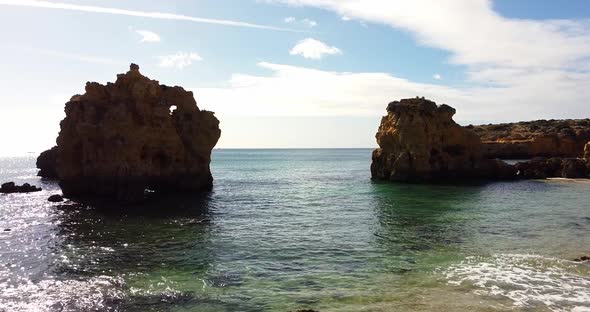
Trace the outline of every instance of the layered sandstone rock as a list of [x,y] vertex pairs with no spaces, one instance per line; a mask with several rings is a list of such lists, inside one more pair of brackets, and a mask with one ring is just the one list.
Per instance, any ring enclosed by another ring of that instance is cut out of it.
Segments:
[[[61,130],[57,139],[55,170],[65,197],[107,197],[131,201],[143,199],[145,192],[190,192],[207,190],[212,187],[212,176],[209,168],[211,152],[220,137],[219,121],[212,112],[203,111],[198,108],[192,92],[186,91],[181,87],[168,87],[146,77],[141,74],[137,65],[132,64],[129,72],[117,76],[116,82],[104,85],[94,82],[86,83],[86,94],[73,96],[65,107],[66,117],[60,124]],[[42,168],[45,173],[49,168]]]
[[373,159],[371,170],[373,178],[385,180],[415,182],[448,179],[475,178],[510,178],[515,177],[516,172],[514,167],[497,160],[490,160],[483,157],[481,141],[476,134],[456,124],[452,118],[456,110],[447,105],[437,106],[434,102],[421,98],[412,98],[390,103],[387,108],[388,115],[382,118],[381,124],[376,135],[377,142],[380,147],[373,152]]
[[483,152],[486,157],[491,158],[514,159],[526,159],[540,156],[547,157],[582,157],[584,150],[584,146],[590,139],[590,119],[583,119],[579,120],[541,120],[525,122],[471,126],[465,127],[476,133],[481,139],[483,143]]

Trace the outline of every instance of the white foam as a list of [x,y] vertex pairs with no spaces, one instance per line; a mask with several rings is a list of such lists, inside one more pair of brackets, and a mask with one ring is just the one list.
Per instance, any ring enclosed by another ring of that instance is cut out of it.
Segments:
[[590,267],[586,264],[577,263],[570,261],[534,255],[508,254],[501,254],[488,257],[469,257],[460,263],[450,267],[442,272],[450,286],[472,286],[476,294],[495,297],[500,296],[512,300],[515,306],[526,308],[545,307],[553,311],[590,311]]

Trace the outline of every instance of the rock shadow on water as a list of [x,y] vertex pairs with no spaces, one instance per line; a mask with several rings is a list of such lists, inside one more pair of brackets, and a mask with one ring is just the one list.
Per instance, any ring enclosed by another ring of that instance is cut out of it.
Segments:
[[165,311],[174,306],[188,306],[202,304],[204,299],[191,291],[178,287],[177,279],[183,280],[187,276],[192,276],[197,284],[199,276],[205,276],[212,268],[215,258],[211,251],[211,229],[214,225],[214,219],[211,213],[214,203],[210,194],[201,194],[197,196],[182,196],[154,198],[141,204],[123,204],[112,201],[94,201],[72,202],[55,206],[58,213],[56,235],[61,238],[53,250],[56,260],[50,270],[52,274],[62,279],[88,281],[105,276],[117,278],[122,282],[116,284],[106,283],[102,286],[88,285],[89,288],[99,288],[105,297],[103,302],[107,302],[111,310],[136,311]]

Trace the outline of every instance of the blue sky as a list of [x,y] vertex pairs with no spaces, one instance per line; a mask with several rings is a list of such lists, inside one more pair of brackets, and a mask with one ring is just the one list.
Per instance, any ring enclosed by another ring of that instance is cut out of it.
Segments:
[[533,0],[449,0],[445,1],[347,0],[269,0],[155,1],[70,0],[64,1],[0,0],[0,81],[0,129],[4,142],[1,154],[20,154],[40,151],[53,145],[63,114],[63,105],[71,95],[83,92],[85,81],[112,82],[116,74],[126,71],[130,62],[140,63],[142,73],[163,83],[182,86],[193,91],[201,108],[215,111],[221,122],[222,138],[217,147],[375,147],[374,134],[388,102],[404,97],[425,96],[439,103],[446,103],[459,109],[455,119],[462,124],[557,118],[590,118],[590,108],[587,103],[590,93],[590,5],[584,0],[570,0],[566,2]]

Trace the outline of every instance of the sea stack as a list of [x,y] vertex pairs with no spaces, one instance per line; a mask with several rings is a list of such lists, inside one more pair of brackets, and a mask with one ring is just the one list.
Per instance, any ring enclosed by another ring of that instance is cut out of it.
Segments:
[[483,157],[481,141],[477,135],[455,123],[452,118],[455,113],[455,109],[445,104],[438,106],[435,102],[422,98],[412,98],[392,102],[387,107],[387,115],[383,117],[379,128],[376,137],[379,148],[373,152],[371,171],[373,179],[407,182],[422,182],[438,180],[472,178],[510,178],[516,176],[515,168],[497,160],[487,159]]
[[211,152],[220,137],[219,121],[212,112],[198,109],[193,93],[177,86],[171,88],[141,75],[138,65],[132,64],[127,74],[119,74],[115,83],[109,83],[105,86],[95,82],[87,82],[84,95],[74,95],[65,106],[66,118],[59,123],[61,129],[53,152],[46,152],[39,157],[38,164],[47,176],[56,175],[65,197],[103,197],[126,201],[138,201],[143,199],[146,192],[164,193],[181,192],[197,192],[211,189],[213,180],[210,169]]

